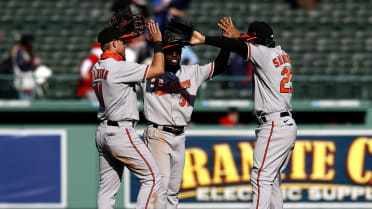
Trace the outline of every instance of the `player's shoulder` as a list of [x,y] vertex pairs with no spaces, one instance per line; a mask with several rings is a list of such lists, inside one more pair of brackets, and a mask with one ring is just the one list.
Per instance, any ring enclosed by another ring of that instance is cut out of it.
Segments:
[[200,65],[198,64],[195,64],[191,65],[181,65],[180,69],[178,71],[180,72],[177,74],[187,74],[191,72],[195,71],[200,68]]
[[282,54],[283,53],[287,53],[283,50],[285,49],[281,49],[283,48],[279,45],[274,46],[276,47],[269,48],[270,50],[274,52],[281,53]]
[[100,68],[102,65],[103,67],[103,63],[102,60],[98,60],[93,66],[93,69]]
[[273,53],[279,55],[287,55],[288,57],[288,53],[283,49],[282,49],[280,45],[277,46],[273,48],[272,49]]
[[127,61],[124,60],[118,61],[114,59],[110,58],[104,60],[107,60],[105,64],[107,65],[111,65],[109,66],[116,69],[126,68],[127,69],[137,68],[143,65],[135,62]]
[[181,70],[183,70],[196,69],[200,67],[200,65],[198,64],[194,64],[190,65],[181,65]]
[[253,52],[252,55],[266,54],[271,53],[269,52],[273,50],[274,49],[263,45],[251,43],[247,43],[249,51]]
[[199,64],[194,64],[192,65],[181,65],[181,66],[177,73],[176,74],[177,77],[182,78],[191,77],[196,74],[197,74],[197,73],[201,67]]

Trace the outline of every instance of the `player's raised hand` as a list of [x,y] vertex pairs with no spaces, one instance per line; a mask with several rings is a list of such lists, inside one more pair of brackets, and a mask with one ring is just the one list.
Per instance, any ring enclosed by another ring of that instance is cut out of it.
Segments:
[[162,37],[159,27],[158,23],[155,23],[153,20],[149,20],[148,23],[148,28],[150,35],[152,41],[154,42],[158,41],[162,41]]
[[199,32],[195,30],[195,32],[194,30],[191,38],[189,42],[192,45],[202,44],[205,43],[205,36],[203,35]]
[[218,25],[222,30],[222,35],[225,37],[236,39],[238,39],[240,35],[239,31],[236,29],[231,19],[231,17],[227,18],[225,18],[221,19]]

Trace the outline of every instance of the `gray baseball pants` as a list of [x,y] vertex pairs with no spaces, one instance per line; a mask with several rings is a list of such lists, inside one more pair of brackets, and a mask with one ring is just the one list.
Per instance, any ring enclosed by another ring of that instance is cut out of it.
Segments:
[[184,168],[185,160],[185,133],[179,135],[175,135],[171,133],[161,130],[155,128],[150,125],[145,129],[144,136],[145,140],[154,157],[158,166],[162,178],[162,182],[166,190],[167,200],[167,206],[163,209],[176,209],[179,201],[178,196],[182,181],[182,177]]
[[280,117],[279,114],[274,114],[267,116],[267,122],[261,124],[256,130],[256,135],[257,139],[254,151],[253,158],[254,162],[251,174],[251,180],[253,196],[251,209],[283,209],[283,200],[280,187],[281,183],[281,175],[284,171],[287,165],[295,145],[295,143],[297,132],[297,127],[293,118],[289,116],[285,117]]
[[132,127],[132,122],[123,121],[119,122],[119,126],[109,126],[106,121],[100,123],[96,133],[96,146],[99,153],[100,172],[99,193],[98,191],[97,205],[98,209],[110,209],[114,208],[115,202],[115,197],[120,187],[124,165],[138,178],[138,179],[141,186],[137,198],[136,209],[164,209],[166,204],[165,190],[161,182],[161,178],[159,174],[159,170],[151,153],[147,147],[137,134],[135,128]]

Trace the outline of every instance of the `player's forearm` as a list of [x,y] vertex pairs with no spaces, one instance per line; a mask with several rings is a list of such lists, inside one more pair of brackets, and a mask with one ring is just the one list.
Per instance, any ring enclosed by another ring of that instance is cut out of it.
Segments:
[[242,56],[243,56],[244,60],[247,56],[248,50],[246,43],[239,40],[231,39],[232,38],[219,37],[205,36],[205,44],[214,46],[231,51],[237,53]]
[[229,58],[231,52],[225,49],[221,49],[220,52],[215,61],[215,69],[214,67],[213,77],[226,71]]
[[154,55],[152,63],[149,70],[147,78],[151,78],[160,76],[160,75],[164,74],[164,67],[165,61],[164,55],[161,48],[161,43],[160,41],[154,43]]

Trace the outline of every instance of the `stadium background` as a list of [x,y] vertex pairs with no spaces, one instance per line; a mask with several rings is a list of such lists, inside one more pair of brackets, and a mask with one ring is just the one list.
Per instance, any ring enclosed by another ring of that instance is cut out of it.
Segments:
[[[281,45],[289,54],[293,65],[294,83],[293,107],[300,130],[310,130],[314,132],[324,130],[341,131],[370,130],[372,126],[372,108],[371,104],[372,94],[372,16],[370,12],[372,8],[372,1],[362,0],[320,0],[313,10],[291,9],[287,1],[263,0],[237,0],[233,1],[219,0],[195,0],[191,2],[186,19],[206,35],[220,35],[216,24],[221,17],[231,16],[239,30],[246,33],[248,23],[258,19],[270,23],[274,30],[277,44]],[[71,208],[94,208],[97,189],[98,165],[94,141],[94,134],[97,122],[96,117],[97,103],[75,99],[75,86],[80,62],[88,53],[100,29],[108,24],[111,1],[93,0],[0,0],[0,29],[4,34],[0,41],[0,56],[1,60],[7,57],[10,50],[22,33],[32,33],[36,36],[35,52],[53,71],[53,76],[42,86],[44,95],[32,101],[22,100],[0,100],[0,131],[13,131],[27,135],[29,130],[64,130],[66,136],[67,198],[66,207]],[[252,108],[251,94],[249,89],[235,89],[229,84],[244,78],[220,76],[204,85],[199,92],[192,119],[195,123],[188,130],[203,131],[224,130],[228,133],[245,130],[252,131],[256,126],[251,114]],[[243,126],[226,128],[217,125],[218,118],[224,115],[231,105],[238,108]],[[193,46],[202,64],[207,63],[215,58],[218,52],[215,48],[207,46]],[[6,153],[4,149],[0,152],[2,165],[7,165],[14,159],[23,161],[22,155],[11,150]],[[123,208],[123,189],[118,195],[117,208]],[[370,163],[372,151],[370,147],[365,161]],[[0,207],[12,207],[5,204],[0,194]],[[0,166],[5,170],[12,172],[11,168]],[[142,120],[138,130],[144,128]],[[1,75],[1,80],[9,77]],[[222,89],[220,83],[226,84]],[[151,9],[151,1],[147,2]],[[371,180],[366,186],[372,185]],[[43,147],[39,148],[43,153]]]

